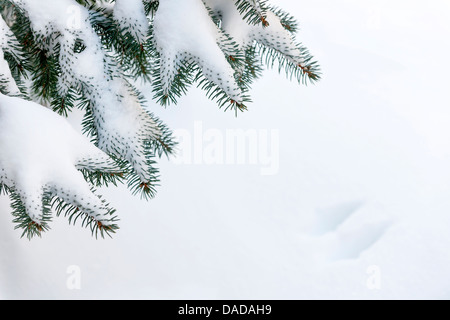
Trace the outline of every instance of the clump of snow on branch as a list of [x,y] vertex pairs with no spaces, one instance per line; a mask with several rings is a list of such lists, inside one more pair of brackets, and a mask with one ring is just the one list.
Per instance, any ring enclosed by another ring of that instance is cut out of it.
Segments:
[[149,28],[149,22],[145,14],[144,6],[142,0],[116,0],[114,7],[114,17],[118,22],[123,32],[129,32],[136,38],[139,43],[143,43],[147,40],[148,36]]
[[242,102],[241,91],[234,77],[234,71],[228,62],[219,44],[223,38],[221,30],[215,25],[201,0],[167,0],[161,1],[153,22],[155,40],[157,49],[161,56],[161,74],[164,90],[167,93],[183,61],[196,62],[201,68],[206,78],[216,84],[226,92],[230,98],[240,103]]
[[20,53],[14,48],[18,45],[17,40],[4,20],[0,18],[0,87],[4,86],[6,91],[12,95],[16,95],[21,93],[14,79],[13,78],[8,64],[4,57],[5,52],[9,52],[17,56],[20,56]]
[[280,18],[270,9],[265,12],[263,23],[253,25],[246,22],[232,1],[224,0],[204,0],[206,5],[221,18],[221,27],[227,33],[238,43],[240,47],[244,49],[254,44],[254,42],[279,52],[296,65],[303,65],[304,61],[303,54],[296,43],[292,33],[282,24]]
[[90,187],[85,181],[82,174],[78,169],[116,173],[121,171],[106,154],[91,144],[87,138],[77,133],[64,118],[49,110],[33,102],[0,94],[0,127],[5,134],[0,134],[0,184],[4,184],[18,193],[30,218],[37,224],[43,224],[43,201],[44,193],[49,193],[77,207],[97,221],[106,226],[110,224],[109,208],[92,192]]

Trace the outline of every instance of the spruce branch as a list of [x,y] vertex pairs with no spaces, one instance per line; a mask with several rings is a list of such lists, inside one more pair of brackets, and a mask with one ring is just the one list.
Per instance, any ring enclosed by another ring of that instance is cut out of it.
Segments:
[[[31,238],[49,230],[52,209],[59,216],[66,216],[71,224],[78,222],[90,229],[95,236],[110,236],[118,229],[116,211],[97,194],[94,188],[122,184],[127,185],[131,193],[145,199],[153,198],[161,181],[157,163],[159,158],[175,154],[177,145],[171,130],[156,116],[158,107],[174,104],[195,85],[222,109],[234,111],[236,115],[246,110],[251,100],[251,86],[261,76],[264,68],[276,68],[290,79],[303,84],[315,83],[321,76],[320,67],[306,47],[297,40],[298,23],[292,15],[268,4],[267,0],[114,0],[90,0],[60,1],[57,6],[52,0],[0,0],[0,108],[8,116],[33,101],[52,114],[68,117],[75,108],[85,113],[82,123],[83,135],[90,139],[82,143],[85,153],[81,154],[71,144],[79,138],[68,138],[53,146],[55,138],[65,137],[60,131],[35,143],[58,159],[69,148],[68,154],[78,154],[77,158],[61,161],[69,166],[64,169],[58,163],[53,170],[61,175],[58,180],[49,178],[52,171],[44,165],[52,161],[47,158],[42,167],[34,168],[43,154],[26,152],[29,161],[24,161],[28,174],[19,175],[23,168],[6,165],[14,149],[3,136],[15,132],[22,133],[2,116],[0,130],[0,193],[6,193],[11,197],[15,224],[23,231],[22,237]],[[149,101],[134,85],[140,81],[151,87]],[[68,26],[68,12],[75,8],[77,12],[76,27]],[[15,121],[20,123],[28,119],[25,113]],[[48,115],[35,118],[45,123]],[[35,127],[36,136],[45,131]],[[50,130],[60,125],[46,125]],[[42,10],[49,12],[42,16]]]
[[270,26],[267,20],[266,15],[267,8],[268,9],[266,0],[235,0],[235,4],[239,12],[248,23],[255,25],[260,24],[264,27]]

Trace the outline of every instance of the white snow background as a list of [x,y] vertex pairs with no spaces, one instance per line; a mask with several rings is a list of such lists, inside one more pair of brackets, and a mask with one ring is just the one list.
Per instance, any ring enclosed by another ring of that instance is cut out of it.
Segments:
[[[301,26],[299,38],[320,61],[324,78],[316,85],[306,87],[290,82],[273,70],[267,71],[251,92],[254,101],[247,112],[235,118],[233,113],[224,113],[199,90],[193,89],[175,106],[154,110],[172,128],[193,131],[196,124],[201,123],[204,131],[212,129],[225,133],[227,129],[279,130],[279,173],[266,176],[260,174],[260,167],[248,164],[234,165],[177,164],[164,159],[160,161],[162,184],[155,199],[147,202],[132,196],[125,187],[103,189],[102,193],[119,211],[121,228],[113,239],[95,240],[87,229],[69,225],[65,218],[55,218],[48,233],[31,241],[20,239],[20,230],[13,230],[8,200],[4,195],[0,199],[0,298],[11,299],[450,299],[450,77],[450,36],[450,4],[447,0],[418,1],[320,0],[271,1],[297,17]],[[71,290],[67,285],[71,265],[80,269],[80,289]]]

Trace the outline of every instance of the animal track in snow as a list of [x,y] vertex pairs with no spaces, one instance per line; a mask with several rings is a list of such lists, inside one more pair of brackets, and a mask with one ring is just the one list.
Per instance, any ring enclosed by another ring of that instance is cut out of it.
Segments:
[[369,223],[361,226],[360,228],[341,232],[338,233],[335,245],[335,249],[331,256],[333,260],[351,259],[355,259],[359,257],[361,253],[372,247],[376,242],[380,240],[391,223],[388,221],[381,221],[376,223]]
[[313,228],[313,233],[317,235],[323,235],[327,233],[335,230],[344,222],[354,213],[365,204],[361,201],[354,201],[352,202],[344,203],[328,208],[320,208],[316,209],[316,219],[315,224]]
[[392,223],[390,219],[384,215],[378,215],[379,211],[371,207],[366,203],[362,201],[351,201],[353,202],[342,203],[331,207],[316,209],[315,216],[315,222],[312,229],[312,234],[318,237],[317,240],[320,243],[326,257],[331,260],[357,259],[362,253],[369,249],[379,241]]

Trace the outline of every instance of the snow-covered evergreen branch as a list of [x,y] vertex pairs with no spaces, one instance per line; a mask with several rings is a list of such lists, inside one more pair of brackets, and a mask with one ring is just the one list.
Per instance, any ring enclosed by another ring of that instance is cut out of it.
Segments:
[[[10,194],[16,223],[29,238],[48,229],[52,209],[74,221],[81,217],[85,225],[102,235],[116,231],[114,210],[95,193],[95,187],[124,182],[134,192],[148,198],[154,197],[159,180],[157,158],[174,153],[176,145],[169,128],[156,116],[158,104],[176,103],[178,98],[188,92],[191,85],[196,85],[203,89],[208,97],[226,110],[244,111],[250,100],[250,86],[259,77],[264,66],[285,68],[288,75],[303,83],[317,81],[321,73],[307,49],[296,40],[297,23],[293,17],[261,0],[39,0],[0,0],[0,191]],[[90,140],[70,129],[64,118],[74,107],[84,110],[83,132]],[[133,84],[138,79],[146,80],[153,89],[153,97],[144,97]]]

